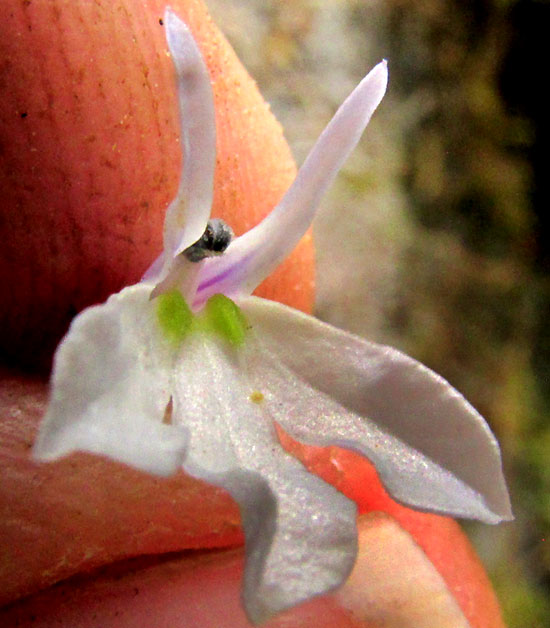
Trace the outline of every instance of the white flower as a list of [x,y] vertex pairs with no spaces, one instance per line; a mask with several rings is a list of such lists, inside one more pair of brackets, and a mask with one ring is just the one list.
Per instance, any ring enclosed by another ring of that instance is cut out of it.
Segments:
[[184,164],[178,195],[166,212],[163,253],[142,282],[111,296],[105,304],[87,309],[77,317],[56,351],[50,404],[34,449],[35,459],[52,460],[78,449],[104,455],[152,473],[166,476],[181,469],[227,490],[240,505],[246,538],[246,561],[243,596],[247,614],[254,623],[342,584],[355,562],[357,538],[355,504],[305,468],[281,447],[274,428],[277,422],[295,439],[314,445],[337,445],[358,451],[374,462],[382,481],[395,500],[416,508],[494,523],[512,517],[497,442],[482,417],[445,380],[414,360],[393,349],[368,342],[280,304],[250,296],[255,287],[288,255],[311,223],[319,200],[357,141],[384,94],[387,81],[386,62],[379,63],[357,86],[322,134],[282,201],[260,224],[231,243],[224,254],[191,262],[186,252],[204,234],[211,208],[215,155],[215,122],[210,80],[202,58],[189,30],[170,9],[164,20],[178,83]]

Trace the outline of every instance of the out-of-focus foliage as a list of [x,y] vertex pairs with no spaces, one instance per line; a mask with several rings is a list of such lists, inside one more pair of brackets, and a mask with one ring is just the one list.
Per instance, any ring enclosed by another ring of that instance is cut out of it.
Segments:
[[283,125],[299,163],[339,103],[370,67],[382,57],[389,58],[391,90],[328,198],[317,223],[318,269],[318,316],[354,332],[399,346],[436,369],[461,390],[490,421],[502,444],[517,520],[498,528],[468,526],[493,577],[510,628],[541,628],[550,622],[550,282],[548,140],[548,99],[535,72],[542,73],[543,51],[550,14],[550,3],[521,0],[388,0],[209,0],[208,4]]

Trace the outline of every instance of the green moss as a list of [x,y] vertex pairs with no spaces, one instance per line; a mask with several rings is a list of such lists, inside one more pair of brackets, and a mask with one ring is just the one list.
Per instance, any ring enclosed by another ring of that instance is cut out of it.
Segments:
[[160,295],[157,299],[157,318],[161,329],[165,337],[175,344],[179,344],[184,338],[190,330],[194,316],[182,295],[178,290],[173,290]]
[[501,565],[496,573],[492,574],[495,586],[498,593],[505,622],[510,628],[515,627],[543,628],[548,625],[547,621],[550,614],[550,604],[543,588],[527,581],[523,576],[517,565],[511,568],[509,562],[508,566]]
[[204,330],[213,332],[225,339],[234,346],[239,346],[243,344],[248,326],[246,319],[238,306],[230,299],[224,295],[220,294],[216,294],[209,299],[204,308],[202,315],[202,326]]

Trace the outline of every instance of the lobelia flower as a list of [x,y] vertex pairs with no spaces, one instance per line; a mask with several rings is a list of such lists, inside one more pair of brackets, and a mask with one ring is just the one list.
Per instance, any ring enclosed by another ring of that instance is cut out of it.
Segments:
[[297,440],[314,445],[340,445],[369,457],[393,498],[414,508],[495,523],[512,518],[497,442],[483,418],[441,377],[397,350],[368,342],[285,306],[251,296],[254,289],[289,254],[310,225],[320,199],[360,137],[386,90],[387,63],[381,62],[361,81],[325,129],[281,202],[259,225],[229,243],[231,230],[210,218],[215,160],[215,114],[209,76],[198,47],[184,23],[168,8],[164,18],[169,49],[176,69],[180,109],[183,168],[177,196],[166,212],[163,252],[140,283],[111,296],[105,304],[89,308],[76,317],[55,355],[51,400],[32,454],[38,460],[52,460],[78,449],[107,456],[153,474],[170,475],[182,468],[188,473],[227,490],[240,505],[246,541],[243,601],[248,617],[255,623],[341,584],[354,566],[357,541],[355,504],[305,468],[279,445],[276,423]]

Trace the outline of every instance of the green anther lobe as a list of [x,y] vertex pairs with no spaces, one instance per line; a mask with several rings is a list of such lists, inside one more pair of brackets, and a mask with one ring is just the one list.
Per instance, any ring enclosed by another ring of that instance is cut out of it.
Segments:
[[211,331],[222,337],[234,346],[239,346],[243,344],[248,326],[245,316],[237,305],[230,299],[222,294],[216,294],[209,299],[206,304],[203,311],[203,324],[206,330]]
[[193,315],[183,296],[179,291],[175,289],[157,296],[157,319],[162,332],[167,339],[176,344],[180,343],[190,330],[193,319]]

